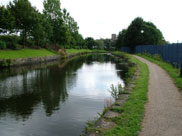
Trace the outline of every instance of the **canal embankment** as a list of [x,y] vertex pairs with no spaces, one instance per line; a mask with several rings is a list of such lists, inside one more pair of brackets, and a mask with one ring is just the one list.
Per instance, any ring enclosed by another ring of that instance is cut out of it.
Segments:
[[51,62],[56,60],[58,61],[62,59],[69,59],[74,57],[83,55],[93,53],[104,53],[107,51],[99,50],[90,50],[86,49],[80,50],[71,49],[67,50],[60,50],[57,52],[45,49],[23,49],[21,50],[1,50],[0,53],[0,67],[14,67],[30,65],[35,65],[37,64]]

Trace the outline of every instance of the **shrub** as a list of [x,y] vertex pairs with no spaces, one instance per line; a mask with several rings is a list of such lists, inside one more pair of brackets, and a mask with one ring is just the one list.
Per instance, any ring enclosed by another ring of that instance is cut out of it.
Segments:
[[10,59],[1,59],[0,62],[0,67],[10,67],[12,64],[12,60]]
[[7,42],[7,48],[12,49],[14,50],[18,48],[18,44],[14,42]]
[[0,49],[5,49],[6,47],[6,43],[4,41],[0,41]]
[[62,58],[65,58],[66,56],[66,50],[64,49],[60,49],[59,48],[58,53]]
[[158,54],[154,54],[153,57],[155,60],[162,61],[162,57]]
[[145,53],[141,53],[144,55],[151,58],[154,58],[155,60],[162,61],[162,57],[158,54],[151,55],[150,53],[144,52]]
[[[31,47],[32,47],[36,44],[35,43],[33,40],[29,39],[27,39],[26,42],[26,46]],[[38,46],[38,45],[37,44],[37,46]]]
[[124,89],[121,84],[119,84],[116,86],[115,86],[112,84],[110,88],[112,89],[110,90],[109,91],[114,99],[118,99],[119,95],[122,94],[123,94],[124,90]]
[[18,45],[19,37],[17,36],[4,35],[2,35],[4,36],[0,36],[0,40],[4,41],[6,43],[7,47],[7,48],[12,49],[17,49],[18,47]]
[[69,45],[64,45],[64,49],[71,49],[71,46]]

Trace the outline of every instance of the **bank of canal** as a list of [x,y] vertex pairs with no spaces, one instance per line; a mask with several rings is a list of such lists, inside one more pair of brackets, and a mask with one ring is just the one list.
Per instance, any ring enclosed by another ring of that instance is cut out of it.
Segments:
[[85,124],[88,120],[92,120],[96,117],[98,112],[102,112],[105,104],[104,100],[112,98],[108,90],[111,84],[118,84],[118,82],[124,84],[124,79],[126,75],[127,68],[123,64],[113,57],[109,55],[94,55],[88,55],[73,59],[69,61],[63,66],[60,64],[55,64],[51,66],[45,66],[47,67],[33,69],[18,73],[14,72],[4,71],[0,75],[0,135],[7,136],[11,135],[18,136],[35,136],[39,135],[50,136],[56,136],[60,135],[73,136],[82,134],[85,128]]

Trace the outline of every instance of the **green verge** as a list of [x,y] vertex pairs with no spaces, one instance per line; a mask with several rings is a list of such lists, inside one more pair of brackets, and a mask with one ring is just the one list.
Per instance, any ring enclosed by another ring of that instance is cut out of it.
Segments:
[[37,57],[49,56],[53,56],[56,55],[56,54],[48,50],[44,49],[24,49],[20,50],[0,50],[0,59],[13,59],[22,58]]
[[[127,102],[121,107],[122,111],[122,113],[120,116],[113,118],[112,117],[112,121],[116,123],[116,126],[110,130],[102,133],[106,136],[137,136],[141,130],[141,123],[144,116],[144,106],[147,101],[148,82],[149,78],[149,71],[147,65],[143,63],[134,57],[126,54],[123,55],[126,55],[127,55],[131,61],[138,64],[140,68],[139,72],[139,76],[136,80],[135,83],[136,85],[133,92],[130,95]],[[119,51],[115,54],[120,55]],[[120,54],[122,55],[124,54],[122,53]]]
[[67,54],[73,54],[77,53],[90,52],[106,52],[108,51],[102,50],[96,50],[82,49],[66,49]]
[[171,77],[176,85],[179,89],[181,92],[182,88],[182,78],[180,76],[179,69],[178,69],[174,67],[170,64],[165,62],[160,58],[159,57],[158,55],[152,55],[154,56],[144,53],[146,54],[137,54],[137,55],[142,57],[158,65],[163,68],[167,73],[168,71],[168,73]]

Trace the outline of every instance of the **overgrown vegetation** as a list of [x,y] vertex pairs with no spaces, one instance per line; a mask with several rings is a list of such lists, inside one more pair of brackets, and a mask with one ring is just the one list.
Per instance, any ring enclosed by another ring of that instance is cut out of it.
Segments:
[[133,57],[129,56],[131,61],[136,63],[138,64],[140,68],[139,77],[136,82],[136,85],[133,92],[130,95],[127,102],[120,108],[115,108],[112,110],[122,112],[121,116],[115,117],[111,120],[116,123],[116,125],[113,129],[106,131],[100,132],[104,134],[102,135],[111,136],[137,136],[141,129],[141,122],[144,116],[144,104],[146,103],[147,99],[148,82],[149,78],[149,73],[147,65],[145,64]]
[[156,55],[151,55],[147,53],[142,53],[144,54],[137,54],[140,56],[154,63],[159,65],[160,66],[169,73],[169,74],[172,78],[175,83],[181,92],[182,88],[182,78],[180,77],[180,73],[178,68],[174,67],[169,63],[164,62],[161,57],[160,55],[154,54]]

